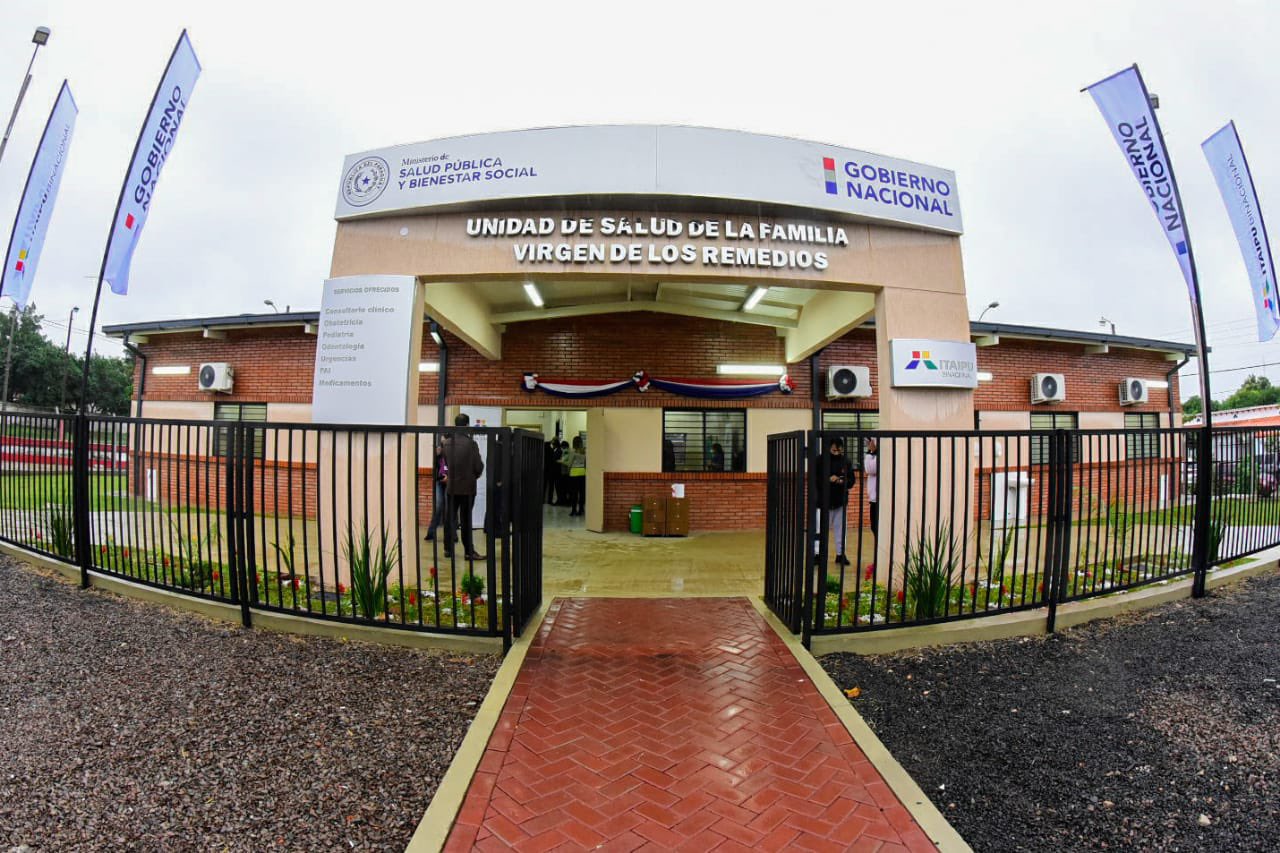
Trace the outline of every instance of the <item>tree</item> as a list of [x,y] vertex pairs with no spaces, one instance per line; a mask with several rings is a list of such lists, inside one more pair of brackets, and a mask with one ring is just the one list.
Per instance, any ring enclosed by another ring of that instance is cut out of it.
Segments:
[[1233,409],[1280,403],[1280,387],[1273,386],[1268,378],[1250,374],[1239,388],[1222,403],[1223,407],[1227,409]]
[[[42,334],[41,327],[44,316],[38,313],[34,304],[30,304],[18,313],[9,384],[9,401],[36,408],[52,410],[64,405],[64,411],[79,407],[83,358],[68,355],[62,345],[53,343]],[[129,353],[124,359],[94,355],[91,364],[87,411],[121,415],[128,414],[133,372],[133,357]],[[0,346],[7,347],[12,323],[12,312],[0,313]]]

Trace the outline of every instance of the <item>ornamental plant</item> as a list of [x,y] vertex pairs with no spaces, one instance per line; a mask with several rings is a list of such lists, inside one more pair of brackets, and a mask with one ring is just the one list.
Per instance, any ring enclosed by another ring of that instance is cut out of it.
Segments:
[[385,608],[387,593],[387,579],[398,560],[398,548],[394,543],[388,547],[386,531],[381,531],[376,548],[369,530],[363,529],[357,539],[349,529],[344,546],[344,554],[349,564],[351,575],[351,597],[354,609],[366,618],[375,619]]
[[944,615],[953,582],[957,574],[955,555],[958,549],[948,524],[943,523],[930,533],[921,528],[914,541],[908,541],[904,552],[903,573],[903,588],[913,603],[916,617],[924,619],[935,618]]
[[460,580],[460,588],[463,593],[473,599],[479,597],[483,592],[485,584],[484,580],[480,577],[468,570]]

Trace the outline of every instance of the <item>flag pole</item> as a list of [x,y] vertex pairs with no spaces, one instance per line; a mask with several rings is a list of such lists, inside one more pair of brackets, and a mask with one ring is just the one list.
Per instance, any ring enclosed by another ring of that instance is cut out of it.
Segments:
[[142,143],[147,124],[158,100],[168,72],[187,33],[185,28],[178,39],[157,85],[144,117],[134,148],[131,154],[111,221],[108,237],[104,251],[91,312],[88,330],[88,339],[82,374],[79,411],[81,415],[86,414],[88,398],[88,385],[93,342],[106,267],[115,231],[116,224],[128,185],[132,167]]
[[[1212,496],[1212,413],[1207,340],[1197,268],[1189,231],[1186,208],[1182,201],[1170,153],[1153,106],[1150,111],[1155,129],[1165,153],[1175,199],[1182,216],[1182,226],[1191,276],[1193,326],[1199,365],[1198,376],[1204,421],[1198,433],[1198,447],[1196,457],[1196,498],[1194,516],[1192,566],[1193,572],[1192,597],[1205,596],[1206,579],[1209,566],[1208,543]],[[1143,92],[1150,105],[1150,95],[1136,62],[1133,68]]]

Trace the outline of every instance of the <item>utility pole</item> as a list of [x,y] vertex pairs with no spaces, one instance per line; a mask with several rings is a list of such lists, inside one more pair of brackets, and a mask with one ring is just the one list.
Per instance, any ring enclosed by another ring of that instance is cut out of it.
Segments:
[[[65,343],[64,353],[70,362],[69,348],[70,346],[74,316],[79,310],[79,306],[73,306],[70,312],[68,322],[66,344]],[[64,371],[61,384],[60,395],[59,412],[60,414],[65,404],[65,399],[67,380],[66,372]]]

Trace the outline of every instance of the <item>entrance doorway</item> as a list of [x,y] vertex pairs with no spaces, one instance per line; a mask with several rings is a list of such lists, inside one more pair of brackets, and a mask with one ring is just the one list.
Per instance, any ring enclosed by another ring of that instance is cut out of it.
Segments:
[[[585,528],[585,515],[572,513],[573,486],[560,460],[569,460],[574,439],[579,437],[585,450],[589,453],[586,410],[555,408],[539,409],[535,408],[503,410],[503,425],[542,434],[546,454],[544,480],[544,529],[560,529],[581,530]],[[558,454],[546,445],[558,441]]]

